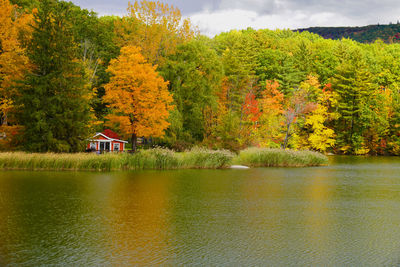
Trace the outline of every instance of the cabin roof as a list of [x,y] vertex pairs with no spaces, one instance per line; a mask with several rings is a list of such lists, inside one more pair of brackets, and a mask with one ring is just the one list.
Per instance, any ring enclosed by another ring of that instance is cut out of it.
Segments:
[[112,141],[124,143],[128,143],[127,141],[119,140],[121,139],[112,138],[108,136],[103,133],[97,133],[90,139],[93,141],[102,141],[95,138],[100,136],[104,137],[106,140],[111,141]]
[[119,140],[120,139],[119,135],[115,132],[109,129],[105,129],[102,133],[103,134],[110,138],[117,139]]

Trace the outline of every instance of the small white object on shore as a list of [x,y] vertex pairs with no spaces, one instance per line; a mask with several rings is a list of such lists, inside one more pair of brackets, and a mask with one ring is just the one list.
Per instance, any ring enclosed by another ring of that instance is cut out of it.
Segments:
[[234,169],[251,169],[249,167],[240,165],[233,165],[229,168]]

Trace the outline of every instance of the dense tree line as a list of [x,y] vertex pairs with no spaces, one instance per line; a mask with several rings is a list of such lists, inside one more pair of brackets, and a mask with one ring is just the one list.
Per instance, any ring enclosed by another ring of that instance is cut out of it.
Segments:
[[371,43],[379,39],[380,39],[387,43],[400,42],[400,36],[399,34],[400,30],[400,23],[398,20],[395,24],[391,23],[386,25],[384,24],[379,24],[357,27],[315,27],[300,29],[296,30],[300,32],[306,31],[317,34],[325,38],[334,39],[339,40],[343,38],[347,38],[363,43]]
[[152,137],[155,143],[177,149],[183,149],[195,145],[236,150],[251,146],[294,148],[348,154],[385,154],[400,155],[400,45],[377,41],[371,44],[362,44],[348,39],[328,40],[308,32],[299,33],[286,30],[246,30],[223,33],[211,39],[200,35],[191,22],[182,18],[179,9],[159,2],[143,1],[129,4],[127,17],[99,17],[70,3],[54,0],[8,2],[0,0],[0,104],[3,139],[1,144],[3,149],[24,149],[30,151],[80,151],[85,140],[94,132],[109,127],[135,142],[137,136]]

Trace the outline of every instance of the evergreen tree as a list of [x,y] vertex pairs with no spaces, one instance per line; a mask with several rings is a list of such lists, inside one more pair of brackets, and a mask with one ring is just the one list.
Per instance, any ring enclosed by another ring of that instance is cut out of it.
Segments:
[[74,42],[73,26],[70,22],[71,6],[67,3],[54,0],[42,0],[34,19],[32,39],[27,44],[27,55],[34,66],[33,71],[26,74],[23,84],[19,88],[19,93],[15,100],[21,111],[18,115],[20,123],[25,129],[23,136],[25,150],[36,152],[76,152],[81,150],[83,143],[88,136],[88,125],[90,117],[88,84],[85,75],[84,68],[78,59],[79,52],[78,45]]
[[293,90],[293,88],[298,87],[301,81],[305,79],[306,73],[298,69],[295,65],[294,58],[291,54],[283,52],[279,50],[270,49],[266,49],[261,52],[258,59],[259,65],[257,69],[257,73],[263,86],[265,81],[277,81],[280,85],[280,89],[285,95],[290,94]]
[[295,65],[298,70],[307,75],[311,73],[313,68],[314,62],[313,58],[312,57],[312,52],[311,45],[303,39],[298,45],[298,49],[295,53],[294,55],[295,59]]
[[367,67],[363,61],[362,54],[356,50],[349,60],[342,63],[337,69],[338,73],[334,77],[332,87],[337,93],[339,96],[337,109],[340,117],[337,121],[336,128],[338,131],[338,144],[344,153],[362,151],[364,148],[364,143],[363,136],[371,121],[371,101],[370,97],[374,90],[373,78]]

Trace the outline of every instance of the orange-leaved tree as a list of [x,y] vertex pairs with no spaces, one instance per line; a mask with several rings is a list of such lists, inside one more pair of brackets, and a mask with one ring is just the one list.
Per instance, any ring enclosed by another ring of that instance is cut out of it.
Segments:
[[261,112],[259,108],[259,103],[257,99],[255,94],[251,90],[245,95],[244,104],[242,104],[242,111],[240,127],[241,133],[240,137],[238,139],[239,143],[246,146],[253,145],[256,137],[260,121]]
[[107,71],[113,75],[109,83],[105,85],[105,94],[104,99],[111,109],[113,113],[107,116],[109,125],[117,124],[122,134],[132,136],[133,149],[136,150],[136,141],[138,136],[150,137],[162,137],[169,124],[167,120],[169,116],[169,112],[173,107],[172,105],[173,99],[167,88],[168,83],[156,72],[156,67],[147,62],[141,52],[140,48],[133,46],[122,47],[120,57],[111,61]]
[[9,0],[0,0],[0,101],[1,123],[3,126],[7,125],[9,112],[13,107],[11,98],[14,92],[13,88],[16,80],[22,80],[25,71],[28,69],[29,61],[21,44],[20,39],[22,32],[27,32],[28,24],[33,16],[20,13],[18,7],[10,3]]
[[30,67],[29,61],[21,42],[22,39],[29,39],[31,30],[28,25],[32,20],[33,16],[30,14],[23,14],[21,9],[16,6],[11,4],[8,0],[0,0],[0,130],[2,138],[0,140],[0,148],[9,150],[17,146],[15,137],[20,134],[22,128],[14,123],[10,115],[15,109],[12,99],[16,92],[15,87],[17,81],[23,79],[24,74]]
[[279,145],[283,139],[282,131],[284,120],[284,95],[279,89],[280,84],[276,81],[271,81],[267,80],[265,89],[262,93],[262,97],[259,101],[261,110],[260,124],[260,128],[258,129],[260,142],[260,146],[265,147],[279,147]]

